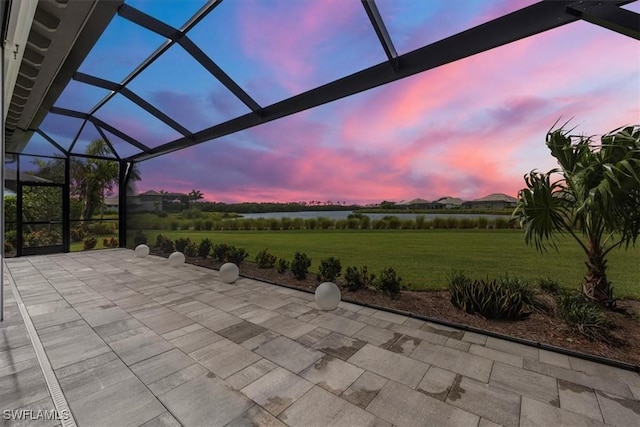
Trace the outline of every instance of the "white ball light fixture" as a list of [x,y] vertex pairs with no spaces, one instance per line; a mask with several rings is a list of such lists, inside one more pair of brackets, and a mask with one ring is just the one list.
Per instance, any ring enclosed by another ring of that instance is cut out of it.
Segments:
[[222,282],[227,283],[233,283],[239,276],[239,270],[238,266],[233,263],[225,263],[220,267],[219,272],[219,278]]
[[140,258],[144,258],[149,255],[150,251],[149,247],[148,246],[144,244],[140,244],[135,248],[134,252],[134,256]]
[[185,260],[185,257],[183,253],[179,252],[176,251],[171,254],[168,259],[169,265],[173,267],[178,267],[184,264]]
[[340,290],[337,285],[331,282],[324,282],[317,287],[315,293],[315,299],[316,303],[322,310],[329,311],[335,310],[338,306],[341,299],[341,294]]

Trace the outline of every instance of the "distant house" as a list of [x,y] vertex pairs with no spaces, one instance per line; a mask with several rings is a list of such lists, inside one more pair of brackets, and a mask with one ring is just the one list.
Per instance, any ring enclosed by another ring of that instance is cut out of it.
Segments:
[[459,198],[450,197],[446,196],[436,200],[433,202],[434,208],[439,209],[457,209],[462,207],[463,200]]
[[119,197],[115,196],[117,197],[106,197],[104,200],[104,211],[108,213],[118,213],[119,209]]
[[433,208],[433,204],[427,200],[419,198],[417,198],[407,201],[404,200],[397,203],[397,206],[404,208],[411,209],[429,209]]
[[477,209],[493,209],[497,210],[510,208],[514,208],[517,203],[517,199],[502,193],[494,193],[478,199],[464,203],[465,207]]
[[182,207],[186,208],[188,205],[188,195],[181,193],[162,193],[152,190],[151,190],[138,194],[139,206],[135,210],[144,211],[178,210]]

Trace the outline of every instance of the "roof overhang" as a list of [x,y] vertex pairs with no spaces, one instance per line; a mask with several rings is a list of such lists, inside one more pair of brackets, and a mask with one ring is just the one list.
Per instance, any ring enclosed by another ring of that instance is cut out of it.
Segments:
[[0,14],[4,44],[3,68],[5,141],[6,151],[20,152],[29,139],[33,131],[37,128],[116,13],[123,0],[81,1],[57,0],[23,1],[10,0],[6,2]]

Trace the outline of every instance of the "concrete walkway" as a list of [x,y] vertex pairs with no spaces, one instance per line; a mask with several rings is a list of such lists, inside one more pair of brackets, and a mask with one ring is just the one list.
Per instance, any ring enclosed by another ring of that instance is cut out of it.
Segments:
[[42,421],[6,420],[6,410],[53,410],[53,404],[8,281],[15,282],[76,422],[81,426],[242,426],[247,425],[288,426],[475,426],[640,425],[640,374],[348,303],[331,312],[318,311],[312,295],[243,278],[231,285],[217,281],[217,272],[189,265],[173,268],[161,257],[134,258],[131,250],[109,250],[6,260],[6,319],[0,328],[0,421],[6,425],[60,425],[60,420]]

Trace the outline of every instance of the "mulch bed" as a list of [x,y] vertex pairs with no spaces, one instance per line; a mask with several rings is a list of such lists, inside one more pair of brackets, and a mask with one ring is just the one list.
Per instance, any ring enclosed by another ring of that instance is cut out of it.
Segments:
[[[640,301],[626,300],[618,300],[616,310],[605,313],[613,326],[610,343],[592,341],[581,334],[570,329],[556,313],[553,298],[543,297],[548,306],[552,308],[549,313],[540,313],[534,312],[526,318],[518,320],[489,320],[477,315],[471,315],[453,306],[450,301],[448,291],[415,291],[403,290],[397,299],[391,299],[383,293],[369,289],[353,292],[343,289],[339,280],[335,282],[341,287],[343,301],[390,308],[427,317],[533,341],[618,361],[633,365],[640,371]],[[240,266],[241,275],[303,290],[314,291],[319,283],[314,273],[308,273],[306,280],[296,280],[290,271],[280,275],[275,269],[259,269],[256,263],[244,261]],[[218,270],[222,263],[211,258],[204,259],[187,257],[188,263]],[[156,255],[167,256],[156,251]]]

